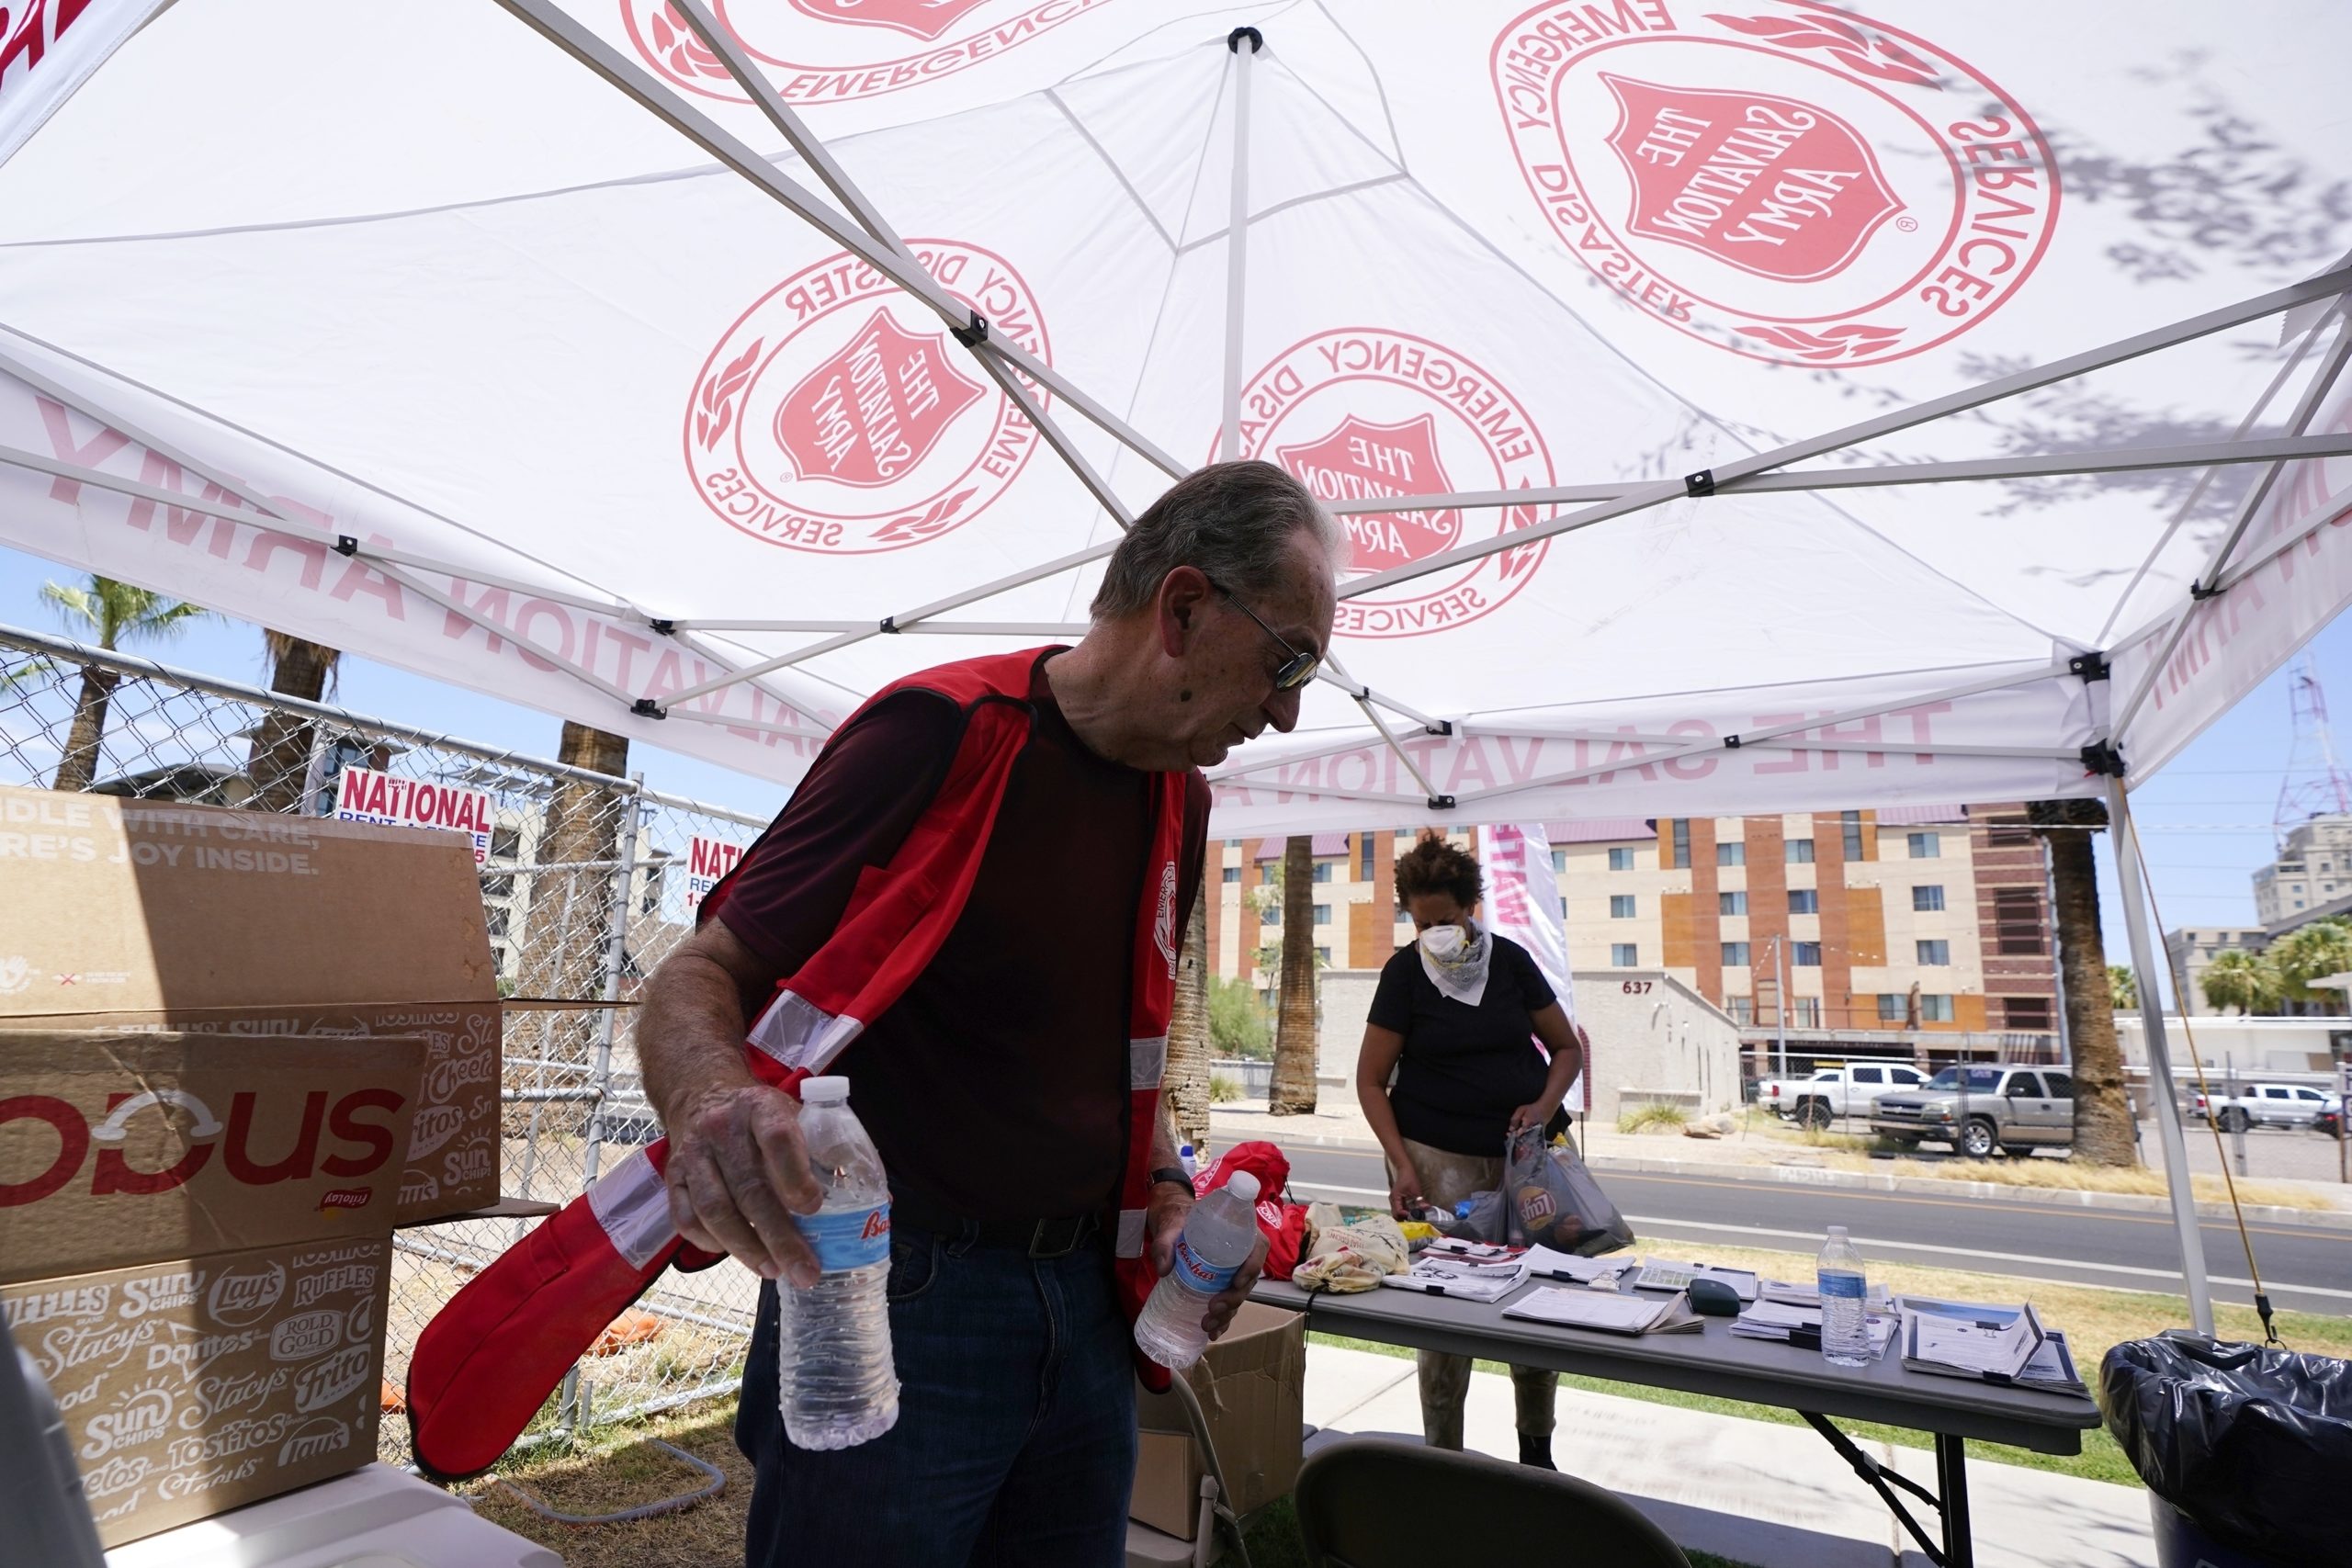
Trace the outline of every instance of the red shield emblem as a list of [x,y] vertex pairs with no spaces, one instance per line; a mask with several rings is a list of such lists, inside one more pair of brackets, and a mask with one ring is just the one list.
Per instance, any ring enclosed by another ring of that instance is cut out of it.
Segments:
[[981,389],[958,372],[948,358],[944,333],[915,334],[905,332],[886,310],[877,310],[842,348],[806,375],[779,402],[772,425],[777,444],[803,479],[819,478],[865,488],[891,483],[919,464],[958,416],[982,396]]
[[988,0],[790,0],[794,9],[820,21],[888,28],[930,41],[937,39],[967,13],[985,4]]
[[1782,96],[1749,91],[1668,87],[1603,73],[1600,79],[1617,100],[1621,117],[1607,141],[1629,175],[1633,194],[1628,226],[1636,234],[1691,248],[1751,274],[1791,283],[1832,277],[1854,260],[1875,231],[1902,209],[1866,141],[1842,119],[1822,108]]
[[[1309,443],[1277,446],[1276,459],[1322,501],[1338,502],[1443,492],[1452,490],[1437,450],[1433,416],[1425,413],[1396,424],[1378,424],[1350,413],[1329,434]],[[1458,509],[1348,515],[1341,518],[1351,544],[1351,567],[1357,571],[1374,571],[1422,559],[1458,542],[1464,521]]]

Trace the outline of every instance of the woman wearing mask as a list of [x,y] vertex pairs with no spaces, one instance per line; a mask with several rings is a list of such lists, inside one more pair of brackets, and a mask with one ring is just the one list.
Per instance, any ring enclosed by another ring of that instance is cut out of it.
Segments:
[[[1551,1123],[1582,1064],[1583,1053],[1575,1029],[1527,950],[1482,928],[1475,919],[1484,888],[1478,861],[1431,830],[1396,863],[1396,895],[1419,932],[1416,942],[1396,952],[1384,967],[1369,1012],[1356,1075],[1360,1102],[1386,1155],[1392,1211],[1404,1217],[1430,1203],[1450,1212],[1464,1198],[1502,1186],[1506,1139],[1512,1131]],[[1460,1450],[1471,1362],[1466,1357],[1421,1350],[1418,1357],[1425,1440],[1430,1447]],[[1539,1369],[1512,1368],[1521,1462],[1549,1469],[1557,1375]],[[1531,1041],[1539,1038],[1551,1055],[1548,1066]]]

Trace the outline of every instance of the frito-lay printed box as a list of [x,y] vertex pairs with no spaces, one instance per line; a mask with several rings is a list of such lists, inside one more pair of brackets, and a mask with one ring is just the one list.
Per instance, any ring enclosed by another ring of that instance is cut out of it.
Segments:
[[[0,1030],[159,1029],[251,1040],[300,1035],[423,1037],[427,1053],[421,1089],[410,1111],[394,1219],[407,1224],[486,1206],[498,1199],[501,1015],[479,879],[469,840],[453,833],[46,791],[0,787]],[[14,1048],[0,1032],[0,1059]]]

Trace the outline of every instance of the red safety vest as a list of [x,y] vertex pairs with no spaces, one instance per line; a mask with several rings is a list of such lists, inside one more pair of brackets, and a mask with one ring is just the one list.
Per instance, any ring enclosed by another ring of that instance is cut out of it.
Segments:
[[[481,1473],[504,1452],[595,1338],[668,1268],[707,1268],[719,1258],[686,1244],[673,1227],[662,1180],[666,1139],[628,1156],[464,1286],[427,1325],[414,1348],[406,1391],[417,1463],[430,1475],[450,1481]],[[778,991],[748,1032],[745,1059],[760,1078],[795,1094],[802,1079],[823,1071],[925,968],[959,917],[977,875],[1014,761],[1031,734],[1030,684],[1043,649],[943,665],[884,688],[866,705],[902,689],[934,690],[964,708],[964,733],[944,784],[888,865],[865,873],[831,938]],[[1130,1010],[1128,1140],[1116,1222],[1116,1278],[1131,1321],[1156,1281],[1144,1235],[1152,1151],[1180,934],[1176,904],[1187,774],[1151,774],[1152,837],[1143,895],[1135,920]],[[1165,1388],[1167,1372],[1138,1355],[1137,1369],[1148,1387]],[[724,880],[706,900],[706,912],[724,897]],[[729,878],[759,853],[756,842]]]

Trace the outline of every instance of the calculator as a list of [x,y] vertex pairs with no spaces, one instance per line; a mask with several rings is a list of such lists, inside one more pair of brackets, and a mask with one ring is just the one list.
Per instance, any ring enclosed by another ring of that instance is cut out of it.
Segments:
[[1697,1275],[1692,1269],[1665,1264],[1647,1264],[1634,1276],[1632,1283],[1636,1290],[1677,1292],[1686,1289]]

